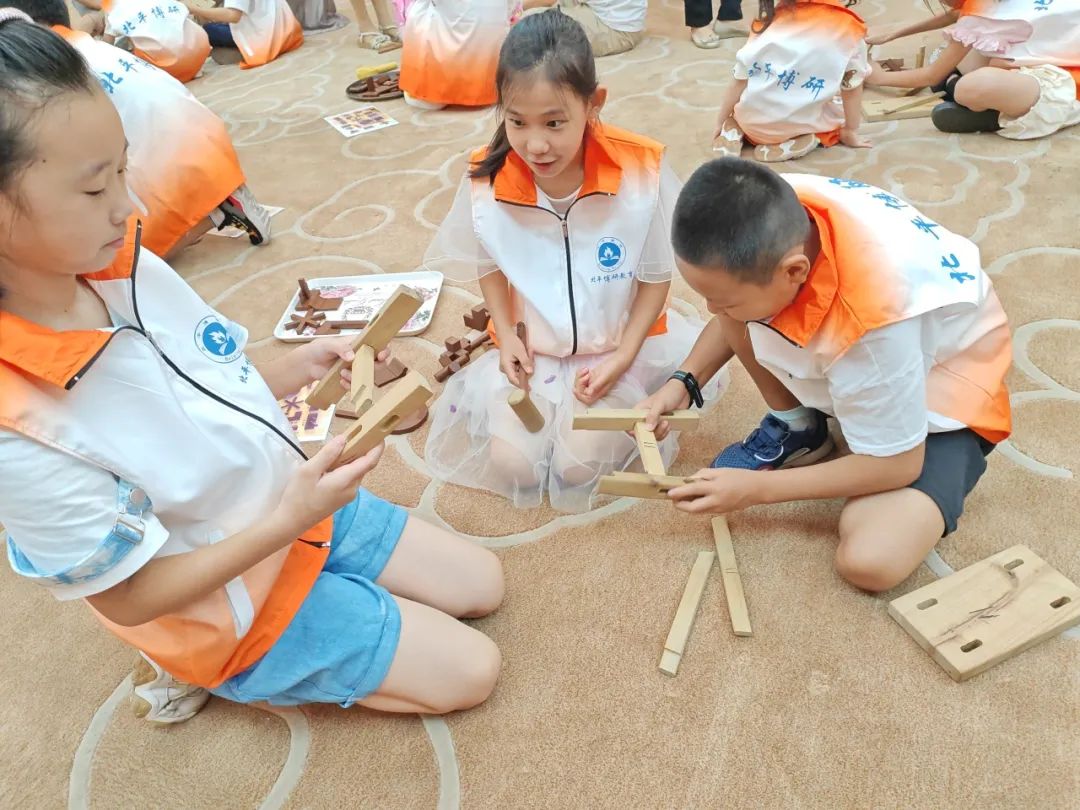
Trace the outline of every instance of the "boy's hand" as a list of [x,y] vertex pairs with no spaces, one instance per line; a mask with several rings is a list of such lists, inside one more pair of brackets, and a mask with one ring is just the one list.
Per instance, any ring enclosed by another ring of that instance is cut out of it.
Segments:
[[868,35],[865,39],[866,43],[870,46],[882,45],[892,41],[894,37],[890,31],[880,29],[868,34]]
[[872,142],[860,135],[859,131],[856,129],[842,128],[840,132],[840,141],[845,145],[854,148],[867,148],[872,147]]
[[645,420],[645,427],[653,431],[658,441],[664,439],[670,431],[670,427],[667,421],[661,419],[661,414],[687,408],[690,403],[690,396],[684,384],[678,380],[669,380],[659,389],[649,397],[635,405],[635,409],[642,409],[649,412]]
[[511,384],[518,388],[528,391],[528,378],[533,374],[533,357],[522,341],[514,334],[508,334],[499,338],[500,368]]
[[[352,338],[345,336],[333,338],[321,338],[305,344],[294,351],[297,362],[302,364],[303,372],[308,382],[319,380],[326,375],[336,360],[341,359],[350,365],[356,355],[351,348]],[[351,386],[351,366],[346,364],[341,373],[341,384],[347,391]],[[384,362],[389,351],[385,349],[376,356],[376,362]]]
[[346,440],[343,434],[329,440],[320,451],[296,469],[281,496],[277,510],[282,520],[294,527],[297,535],[329,516],[353,500],[365,474],[374,468],[382,455],[384,444],[380,444],[361,457],[333,471],[329,471],[345,447]]
[[769,473],[760,471],[731,469],[709,469],[701,470],[693,475],[694,482],[669,490],[668,495],[675,503],[676,508],[689,513],[705,513],[724,514],[746,508],[763,502],[760,496],[764,476]]
[[628,359],[616,351],[593,368],[580,368],[574,382],[574,395],[581,402],[587,406],[591,406],[604,397],[632,364],[632,359]]

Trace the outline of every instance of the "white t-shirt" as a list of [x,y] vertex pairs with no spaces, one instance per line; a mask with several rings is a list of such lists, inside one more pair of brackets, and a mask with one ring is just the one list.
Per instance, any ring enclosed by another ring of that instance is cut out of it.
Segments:
[[174,61],[182,61],[190,54],[201,54],[205,60],[207,40],[205,32],[190,16],[188,9],[181,0],[112,0],[107,6],[105,33],[116,38],[127,37],[135,48],[152,63],[167,70]]
[[243,15],[237,23],[230,23],[230,29],[238,48],[243,55],[246,63],[254,66],[268,63],[287,50],[293,39],[298,36],[302,39],[299,24],[285,0],[224,0],[223,8],[239,10]]
[[632,33],[644,31],[646,23],[647,0],[587,0],[586,5],[592,9],[603,23],[613,30]]

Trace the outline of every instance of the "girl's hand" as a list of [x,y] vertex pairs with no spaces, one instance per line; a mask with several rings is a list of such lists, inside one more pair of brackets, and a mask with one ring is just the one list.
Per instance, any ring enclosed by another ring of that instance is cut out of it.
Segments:
[[864,39],[869,46],[876,46],[885,44],[892,41],[894,38],[893,34],[889,31],[878,30],[870,34]]
[[531,353],[520,339],[514,334],[509,334],[504,337],[500,336],[499,350],[500,354],[500,368],[511,384],[524,390],[528,391],[528,379],[533,373],[533,358]]
[[645,420],[645,426],[653,431],[658,441],[664,439],[670,431],[669,423],[661,418],[661,414],[684,409],[690,405],[690,396],[684,384],[678,380],[669,380],[652,395],[636,405],[634,409],[642,409],[649,412]]
[[279,516],[288,525],[292,525],[297,536],[349,503],[354,499],[363,477],[375,467],[382,455],[384,444],[380,444],[363,456],[330,472],[345,446],[346,440],[343,434],[333,438],[315,455],[296,469],[281,496],[277,510]]
[[842,128],[840,134],[840,141],[845,145],[854,148],[868,148],[872,146],[872,142],[868,139],[862,137],[857,129]]
[[587,406],[591,406],[604,397],[632,364],[632,358],[627,358],[616,351],[593,368],[583,368],[578,371],[574,384],[574,393],[576,398]]
[[676,508],[689,513],[703,513],[724,514],[746,508],[762,502],[758,496],[761,489],[763,472],[733,469],[710,469],[701,470],[693,475],[693,482],[669,490],[668,495],[675,503]]
[[[356,356],[351,347],[352,338],[345,336],[333,338],[322,338],[310,341],[293,352],[301,366],[306,383],[322,379],[339,358],[350,364]],[[341,386],[348,390],[351,386],[351,366],[346,364],[341,373]],[[376,362],[384,362],[389,352],[385,349],[376,356]]]

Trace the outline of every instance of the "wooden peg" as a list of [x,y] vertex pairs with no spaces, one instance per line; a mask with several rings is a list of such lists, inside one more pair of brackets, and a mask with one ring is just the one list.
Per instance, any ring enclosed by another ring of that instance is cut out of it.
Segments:
[[544,427],[545,421],[543,416],[526,391],[522,389],[515,389],[508,397],[508,403],[516,415],[530,433],[537,433]]
[[359,458],[382,441],[419,409],[426,406],[432,394],[423,378],[416,371],[411,371],[396,383],[365,413],[360,415],[357,421],[346,433],[347,439],[346,445],[334,466],[337,467]]
[[647,474],[663,476],[667,473],[665,467],[654,432],[646,428],[644,422],[637,422],[633,429],[643,468]]
[[741,577],[737,567],[735,554],[727,521],[723,515],[712,518],[712,528],[717,555],[719,560],[725,593],[734,634],[743,637],[751,637],[752,633]]
[[692,628],[711,568],[716,556],[714,552],[699,552],[691,571],[670,630],[665,643],[659,667],[662,672],[671,676],[676,675],[688,639]]
[[[373,317],[367,327],[353,339],[352,346],[355,353],[363,345],[370,346],[377,355],[404,326],[424,302],[418,294],[403,286],[399,286]],[[340,399],[338,389],[341,371],[345,363],[339,357],[305,400],[314,408],[324,410]]]
[[298,297],[298,303],[299,307],[323,311],[331,311],[339,309],[343,300],[342,298],[332,298],[323,296],[320,292],[311,290],[306,280],[301,277],[298,281],[299,290]]

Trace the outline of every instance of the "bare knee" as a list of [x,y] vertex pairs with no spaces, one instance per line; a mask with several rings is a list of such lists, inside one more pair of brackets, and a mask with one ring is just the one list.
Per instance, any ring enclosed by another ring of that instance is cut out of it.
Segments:
[[991,69],[981,69],[961,77],[955,84],[953,94],[956,102],[974,111],[983,111],[989,109],[998,109],[998,88],[991,75]]
[[465,627],[468,632],[468,641],[458,646],[458,652],[453,661],[447,662],[440,681],[442,686],[437,695],[431,696],[428,707],[433,714],[442,714],[472,708],[482,703],[490,696],[499,677],[502,662],[501,653],[493,641],[477,631]]
[[498,608],[504,598],[505,583],[502,565],[498,557],[488,549],[481,549],[473,570],[473,578],[467,593],[463,594],[464,605],[458,616],[462,618],[476,618],[488,615]]
[[878,592],[889,590],[904,580],[910,572],[898,572],[893,564],[877,552],[867,553],[865,549],[868,543],[857,545],[842,543],[836,554],[834,563],[837,573],[848,582],[865,591]]
[[539,481],[535,465],[525,457],[522,452],[507,442],[494,437],[491,442],[490,457],[493,467],[501,474],[506,476],[518,486],[523,487],[532,487],[537,485]]

